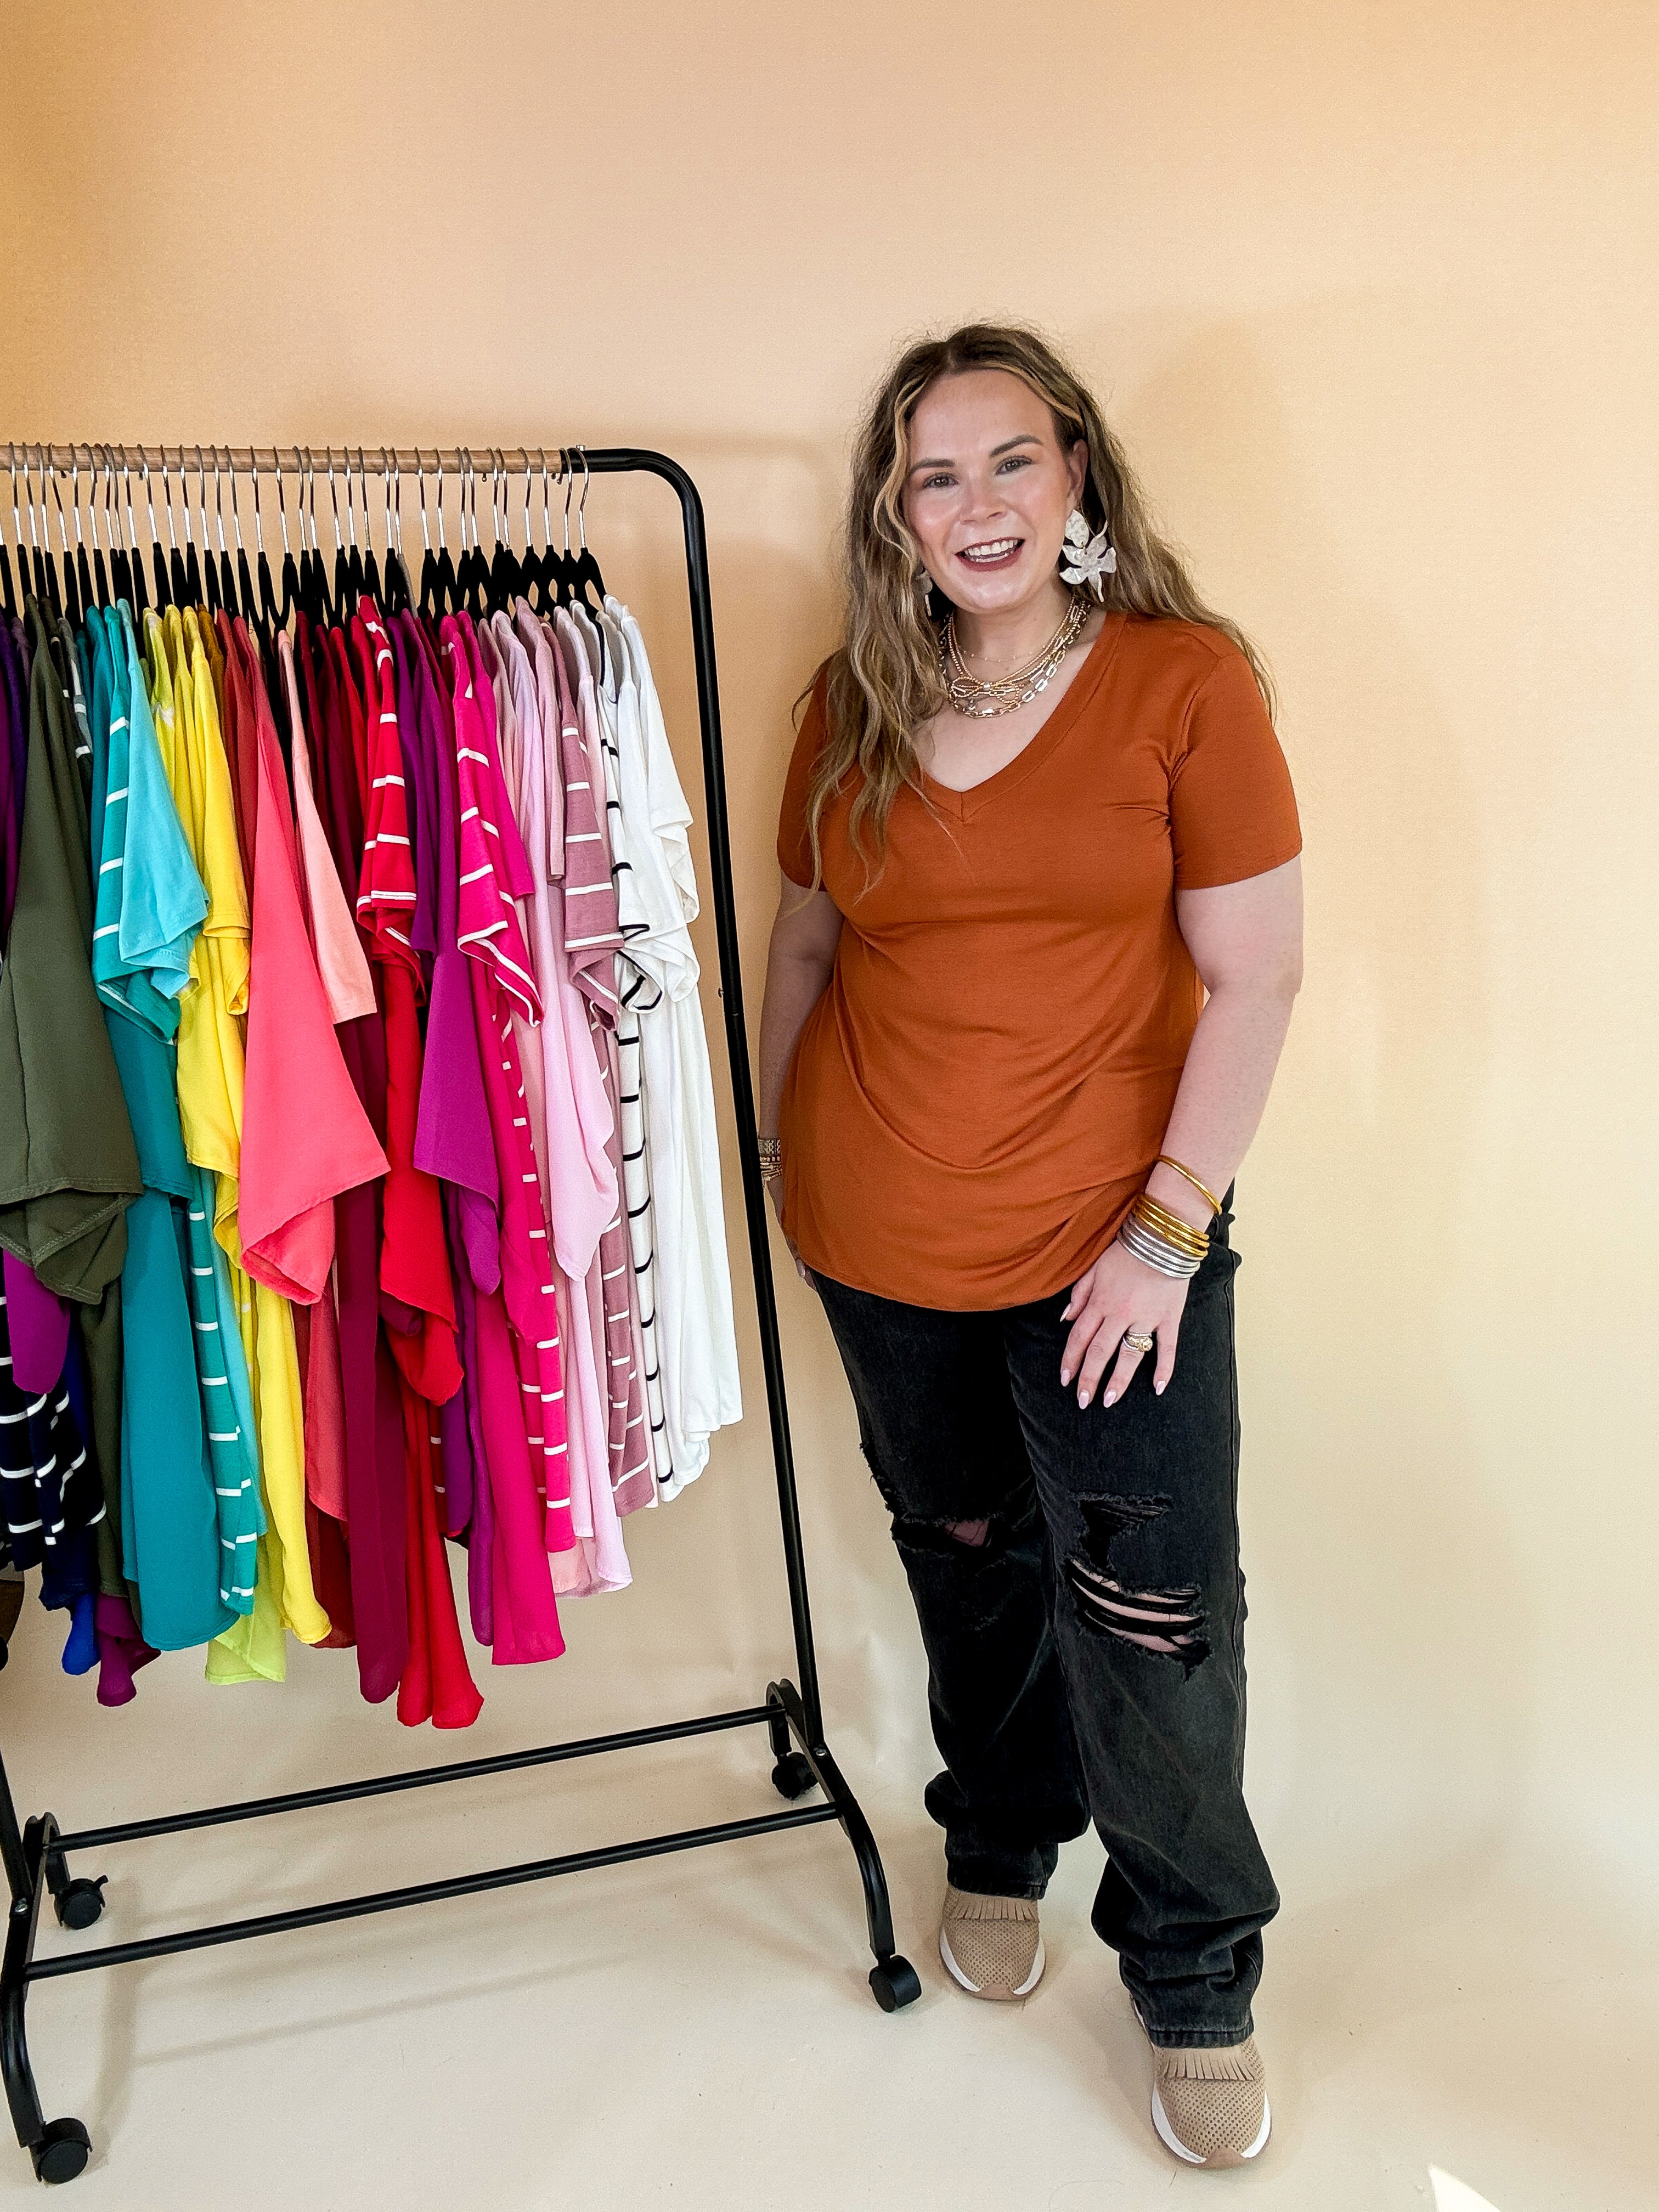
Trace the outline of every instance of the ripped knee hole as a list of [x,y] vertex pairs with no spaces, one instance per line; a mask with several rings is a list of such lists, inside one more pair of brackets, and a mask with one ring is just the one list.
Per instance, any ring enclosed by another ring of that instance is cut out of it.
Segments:
[[1073,1554],[1065,1560],[1065,1574],[1082,1625],[1090,1633],[1109,1637],[1150,1653],[1178,1661],[1188,1676],[1210,1656],[1206,1613],[1197,1585],[1141,1589],[1125,1583],[1115,1565],[1112,1549],[1169,1510],[1170,1498],[1098,1497],[1079,1499],[1085,1522],[1083,1556]]

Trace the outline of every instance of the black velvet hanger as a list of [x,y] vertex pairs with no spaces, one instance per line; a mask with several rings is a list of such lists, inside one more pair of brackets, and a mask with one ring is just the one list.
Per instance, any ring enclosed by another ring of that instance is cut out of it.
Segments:
[[[97,536],[97,449],[88,447],[94,474],[94,483],[88,502],[88,514],[93,531],[93,567],[96,602],[100,609],[107,609],[112,602],[103,548]],[[112,465],[105,462],[106,497],[105,512],[106,526],[112,550],[114,539],[107,499],[107,491],[112,475]]]
[[382,604],[389,615],[410,611],[413,603],[409,573],[401,550],[400,474],[395,449],[390,455],[390,471],[387,474],[387,451],[382,448],[382,469],[386,502],[386,555],[385,567],[386,597]]
[[[475,621],[483,618],[489,611],[487,601],[488,568],[483,560],[477,539],[476,479],[471,453],[465,453],[460,512],[462,550],[457,570],[459,605]],[[471,514],[472,544],[467,543],[467,524],[469,503]]]
[[[338,622],[343,625],[348,621],[356,604],[349,562],[341,533],[331,448],[325,458],[336,544],[333,599]],[[349,477],[348,472],[348,497],[349,515]]]
[[[519,557],[512,544],[510,528],[510,502],[507,496],[505,458],[498,454],[496,458],[500,471],[501,511],[496,526],[499,537],[490,566],[492,592],[497,608],[506,611],[523,592],[523,569]],[[495,510],[495,498],[492,492],[492,516]],[[526,495],[529,482],[526,471]]]
[[[287,591],[290,563],[285,563],[283,576],[285,596],[283,606],[278,608],[269,558],[264,544],[258,471],[253,448],[249,449],[255,508],[258,586],[257,607],[259,625],[267,640],[277,629],[285,625],[293,601]],[[239,582],[245,611],[252,622],[254,613],[254,589],[248,574],[247,555],[241,537],[233,477],[233,509],[238,542]],[[278,499],[285,544],[288,538],[279,458],[273,447],[273,461],[277,478]]]
[[[234,591],[229,595],[245,620],[252,626],[266,620],[266,613],[257,593],[240,526],[240,513],[237,497],[235,472],[230,451],[227,448],[227,465],[230,477],[233,507],[233,527],[236,548]],[[274,592],[269,613],[275,613]],[[265,572],[265,583],[270,586],[268,566]]]
[[[580,550],[572,578],[573,597],[589,605],[591,612],[597,612],[606,597],[605,583],[595,556],[587,544],[585,533],[585,507],[591,477],[584,449],[577,447],[584,473],[583,488],[578,514]],[[590,587],[598,593],[597,605],[588,603],[586,593]]]
[[[366,551],[362,560],[359,592],[370,599],[377,607],[384,607],[384,598],[379,565],[374,548],[369,515],[366,466],[363,450],[360,446],[357,457],[359,482],[362,498]],[[386,541],[389,550],[392,544],[388,521]]]
[[[56,587],[56,578],[48,549],[48,568],[52,582],[52,598],[55,613],[61,617],[66,608],[72,626],[80,626],[80,599],[73,558],[69,549],[67,531],[55,469],[52,465],[48,453],[45,459],[45,473],[51,484],[53,502],[57,509],[63,579],[63,594],[60,601]],[[43,498],[43,522],[46,520]]]
[[193,603],[190,583],[182,553],[176,538],[170,481],[163,447],[161,467],[169,539],[167,573],[172,604],[180,610]]
[[570,546],[569,504],[574,480],[566,450],[561,449],[559,459],[559,478],[565,489],[563,519],[563,552],[550,556],[548,574],[556,605],[568,608],[573,602],[578,557]]
[[[130,478],[124,454],[122,465],[123,489],[128,522],[124,533],[120,526],[118,511],[112,513],[110,534],[112,586],[115,601],[125,601],[136,615],[142,611],[137,591],[142,589],[142,571],[137,590],[134,584],[133,562],[128,546],[129,538],[136,545],[131,508]],[[112,495],[113,491],[113,466],[112,459]]]
[[143,482],[151,540],[151,566],[156,611],[162,614],[172,604],[166,565],[154,514],[148,463],[141,456],[141,475]]
[[[3,596],[5,613],[15,619],[17,615],[17,601],[10,553],[0,538],[0,596]],[[16,544],[19,568],[22,570],[25,591],[27,594],[27,575],[24,562],[21,535],[21,516],[17,497],[15,447],[9,445],[9,459],[14,513],[14,538]]]
[[82,533],[78,491],[78,454],[71,448],[71,504],[76,521],[76,551],[75,557],[77,592],[80,607],[88,614],[96,603],[94,586],[88,554]]

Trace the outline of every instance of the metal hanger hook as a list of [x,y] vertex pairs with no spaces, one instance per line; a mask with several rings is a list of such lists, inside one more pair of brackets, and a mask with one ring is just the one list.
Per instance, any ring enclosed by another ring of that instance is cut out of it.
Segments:
[[400,501],[401,480],[396,450],[382,447],[381,451],[382,474],[386,503],[386,542],[389,554],[393,544],[394,531],[398,557],[402,558]]
[[578,523],[580,550],[585,554],[587,550],[585,532],[585,508],[591,482],[591,475],[585,448],[580,446],[576,448],[583,470],[583,484],[578,511]]
[[571,551],[569,538],[569,506],[574,486],[574,471],[568,471],[566,449],[561,448],[561,474],[565,479],[564,520],[564,554],[568,559]]
[[442,448],[434,449],[437,483],[434,498],[440,549],[447,552],[443,503],[443,490],[444,475],[442,461]]
[[51,458],[51,448],[44,448],[43,452],[47,476],[51,483],[52,496],[58,515],[61,549],[66,556],[68,550],[67,530],[61,500],[58,473]]
[[169,539],[170,550],[176,550],[176,536],[174,531],[170,478],[167,469],[165,444],[160,450],[160,466],[163,488],[165,509],[169,527]]

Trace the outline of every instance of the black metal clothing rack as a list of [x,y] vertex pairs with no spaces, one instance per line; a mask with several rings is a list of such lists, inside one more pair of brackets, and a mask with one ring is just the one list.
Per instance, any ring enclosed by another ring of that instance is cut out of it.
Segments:
[[[884,2011],[897,2010],[921,1994],[916,1972],[896,1950],[885,1877],[870,1826],[824,1741],[769,1240],[767,1206],[753,1136],[754,1109],[742,1000],[702,503],[691,477],[675,460],[650,450],[612,447],[582,454],[592,473],[652,473],[674,488],[682,507],[702,742],[711,889],[798,1677],[769,1682],[763,1702],[732,1711],[562,1743],[65,1833],[50,1811],[20,1821],[9,1783],[0,1763],[0,1847],[10,1899],[0,1981],[0,2075],[20,2145],[30,2151],[38,2178],[60,2183],[81,2173],[91,2152],[88,2131],[76,2118],[45,2119],[27,2046],[26,2004],[34,1985],[61,1977],[551,1878],[595,1868],[837,1820],[847,1835],[861,1878],[872,1954],[871,1988]],[[76,1932],[91,1927],[102,1911],[104,1877],[70,1874],[69,1858],[118,1844],[732,1729],[764,1726],[769,1734],[773,1785],[791,1802],[819,1787],[823,1802],[490,1869],[47,1958],[33,1955],[41,1907],[49,1894],[60,1924]]]

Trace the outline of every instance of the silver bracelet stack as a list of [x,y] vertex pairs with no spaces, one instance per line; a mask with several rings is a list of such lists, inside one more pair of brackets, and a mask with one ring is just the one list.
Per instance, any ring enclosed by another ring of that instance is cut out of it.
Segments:
[[1198,1273],[1202,1259],[1182,1249],[1168,1237],[1149,1224],[1137,1206],[1126,1217],[1118,1231],[1118,1238],[1133,1255],[1159,1273],[1171,1278],[1189,1279]]

